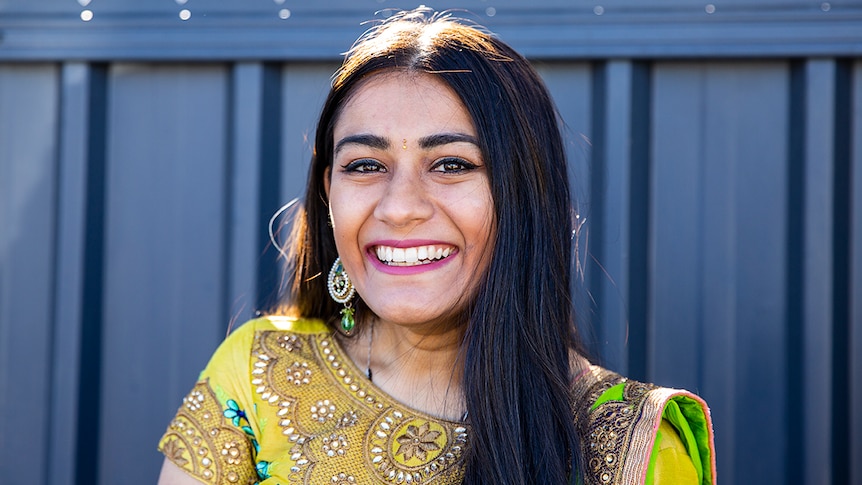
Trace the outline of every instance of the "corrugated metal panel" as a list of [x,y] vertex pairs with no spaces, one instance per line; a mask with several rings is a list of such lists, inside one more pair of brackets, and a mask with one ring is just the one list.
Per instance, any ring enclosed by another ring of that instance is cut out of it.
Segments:
[[[804,475],[808,483],[859,483],[862,478],[862,420],[852,412],[862,407],[862,128],[862,60],[840,56],[858,52],[862,22],[856,4],[783,2],[745,9],[743,1],[718,5],[715,13],[732,12],[701,37],[738,28],[730,43],[688,45],[692,38],[644,26],[661,14],[671,24],[690,6],[684,2],[605,3],[603,16],[584,6],[546,2],[530,11],[515,2],[496,2],[497,13],[486,22],[535,57],[565,120],[579,217],[586,222],[579,237],[584,279],[579,295],[579,318],[597,358],[630,375],[699,391],[710,402],[716,422],[722,483],[783,483]],[[2,483],[79,483],[154,483],[160,461],[154,442],[233,319],[247,319],[278,283],[276,252],[266,248],[268,219],[283,203],[302,194],[317,113],[336,64],[312,21],[290,34],[317,45],[304,54],[262,44],[287,34],[251,38],[246,46],[232,50],[202,34],[207,26],[231,24],[236,4],[226,0],[192,11],[197,23],[178,43],[174,31],[144,50],[93,35],[96,24],[78,25],[79,3],[0,3],[0,29],[7,29],[0,59],[104,59],[109,62],[0,63],[0,474]],[[182,6],[116,2],[92,9],[118,26],[132,13],[144,15],[138,39],[147,46]],[[793,43],[776,43],[758,29],[766,14],[805,31],[828,56],[813,58]],[[262,1],[249,6],[221,40],[235,42],[281,5]],[[53,22],[77,31],[62,48],[33,41],[54,36],[43,28]],[[362,5],[342,8],[331,23],[339,28],[372,10]],[[572,47],[597,26],[585,27],[587,12],[607,29],[599,42]],[[321,21],[324,11],[286,3],[298,25],[306,14]],[[748,48],[770,59],[726,58]],[[840,23],[819,23],[813,15],[842,15]],[[214,60],[189,64],[150,62],[182,58]],[[88,51],[72,54],[76,42],[94,42]],[[563,37],[558,43],[534,43],[552,33]],[[624,36],[619,21],[641,26]],[[310,58],[309,62],[285,62],[280,55]],[[47,25],[31,23],[53,11]]]
[[[154,482],[159,460],[151,451],[170,415],[163,410],[175,407],[225,333],[228,277],[227,267],[228,155],[229,70],[224,65],[198,66],[114,64],[108,74],[107,150],[104,239],[105,249],[100,422],[99,427],[99,483],[109,483],[132,470]],[[140,413],[141,403],[148,403],[162,412]],[[134,418],[135,427],[123,425]]]
[[[789,442],[785,408],[775,404],[786,402],[785,367],[787,254],[784,240],[787,234],[788,63],[727,63],[660,63],[655,65],[651,228],[648,243],[651,249],[649,367],[653,379],[701,391],[710,401],[716,423],[722,481],[733,483],[786,483],[784,470],[767,464],[782,463],[784,450],[779,447],[766,447],[755,454],[733,443],[754,443],[765,434],[780,442]],[[759,351],[765,341],[776,345],[773,352]],[[759,399],[752,399],[750,393],[756,391]]]
[[[48,451],[48,437],[51,430],[50,411],[52,375],[53,329],[55,286],[54,277],[56,232],[58,94],[59,71],[56,65],[40,64],[36,65],[0,65],[0,359],[0,451],[4,456],[0,461],[0,476],[15,476],[18,467],[26,468],[30,477],[39,482],[45,481],[46,470],[41,465],[40,456]],[[19,437],[27,437],[28,446],[20,446]]]
[[845,221],[835,221],[835,150],[833,134],[835,130],[835,61],[818,59],[806,62],[803,68],[805,77],[804,164],[805,195],[801,225],[804,231],[803,248],[805,256],[801,274],[805,276],[803,308],[803,352],[806,357],[803,371],[804,379],[804,408],[819,410],[806,416],[804,431],[807,438],[815,447],[805,458],[806,480],[830,477],[830,455],[839,450],[833,450],[830,440],[831,432],[833,387],[836,383],[832,382],[833,322],[835,308],[832,301],[834,286],[833,248],[836,225]]
[[849,299],[848,309],[850,338],[848,338],[849,362],[849,396],[850,419],[847,426],[849,441],[848,451],[851,470],[850,479],[857,482],[862,480],[862,460],[857,459],[862,453],[862,416],[856,411],[862,407],[862,295],[862,239],[862,61],[856,61],[852,66],[852,80],[851,89],[852,103],[847,104],[853,108],[850,118],[851,139],[850,146],[850,165],[851,175],[848,179],[851,185],[850,216],[848,223],[850,227],[848,242],[850,250],[848,267],[851,273],[846,293]]
[[[51,414],[50,447],[43,462],[48,478],[42,483],[72,484],[76,449],[81,367],[80,350],[84,301],[85,245],[88,159],[89,111],[91,67],[83,63],[69,63],[62,66],[60,95],[62,102],[60,112],[60,148],[58,156],[59,173],[57,223],[57,241],[61,241],[56,250],[54,317],[54,348],[52,354],[42,357],[53,364],[52,396],[63,396],[61,405],[52,403],[61,399],[55,398],[41,406],[49,409]],[[3,320],[0,325],[11,323]]]

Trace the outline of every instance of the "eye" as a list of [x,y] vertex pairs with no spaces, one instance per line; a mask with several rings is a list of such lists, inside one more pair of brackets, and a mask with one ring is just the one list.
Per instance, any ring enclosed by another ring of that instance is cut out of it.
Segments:
[[445,157],[447,158],[440,159],[435,162],[431,170],[435,172],[448,173],[453,173],[451,174],[466,172],[477,168],[478,166],[461,158],[453,157]]
[[385,166],[377,160],[371,159],[359,159],[348,163],[348,164],[342,166],[342,170],[345,172],[364,173],[385,172],[386,170]]

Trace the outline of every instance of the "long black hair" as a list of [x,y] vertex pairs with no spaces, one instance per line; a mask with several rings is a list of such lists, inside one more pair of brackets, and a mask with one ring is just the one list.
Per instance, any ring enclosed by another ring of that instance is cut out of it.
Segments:
[[[334,322],[340,308],[327,294],[325,275],[337,254],[328,215],[324,176],[333,159],[333,129],[343,105],[362,81],[382,72],[400,71],[428,73],[443,81],[459,96],[472,119],[488,172],[495,213],[496,232],[490,264],[466,313],[462,354],[464,360],[462,382],[470,426],[470,444],[465,463],[465,484],[496,483],[515,484],[571,482],[577,474],[579,449],[569,397],[571,352],[581,350],[576,333],[570,291],[573,258],[572,213],[565,153],[556,110],[545,85],[527,60],[493,35],[462,21],[422,8],[394,15],[364,34],[347,54],[340,70],[336,73],[318,123],[304,204],[294,223],[293,242],[288,260],[294,279],[284,301],[295,313]],[[370,312],[359,300],[358,312]]]

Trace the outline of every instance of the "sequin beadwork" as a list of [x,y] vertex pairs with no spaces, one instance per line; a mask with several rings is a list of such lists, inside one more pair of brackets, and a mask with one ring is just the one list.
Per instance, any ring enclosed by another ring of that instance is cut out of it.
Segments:
[[[438,419],[402,405],[375,387],[346,355],[323,323],[313,325],[262,319],[240,328],[220,347],[187,400],[192,407],[198,406],[198,396],[203,396],[203,403],[213,403],[209,414],[220,423],[215,432],[225,435],[230,432],[230,440],[209,446],[217,451],[231,445],[227,454],[218,456],[223,466],[230,466],[239,482],[219,481],[215,470],[205,476],[200,461],[193,463],[185,442],[177,441],[178,431],[169,430],[159,445],[167,457],[192,475],[209,483],[312,484],[332,483],[345,485],[367,483],[453,484],[461,482],[463,475],[463,453],[468,442],[468,428],[465,424]],[[232,376],[239,373],[233,366],[242,361],[247,362],[247,387],[240,386]],[[204,432],[199,416],[195,421],[185,420],[183,426],[196,435]],[[246,418],[258,423],[245,432],[233,423]],[[256,457],[239,464],[239,456]],[[176,421],[190,411],[181,409]],[[244,349],[246,357],[236,355]],[[222,392],[212,391],[217,385]]]
[[[374,385],[346,354],[330,330],[321,321],[265,318],[249,322],[232,333],[220,346],[170,424],[158,446],[166,458],[203,483],[252,485],[323,484],[347,485],[362,484],[457,484],[463,481],[465,453],[471,443],[469,424],[440,419],[402,405]],[[583,485],[642,484],[664,404],[684,392],[631,381],[594,365],[574,382],[571,393],[572,411],[584,455]],[[714,469],[711,428],[705,405],[689,393],[689,412],[696,413],[707,444],[703,454],[706,470],[704,483],[713,483]],[[614,398],[599,398],[611,390]]]

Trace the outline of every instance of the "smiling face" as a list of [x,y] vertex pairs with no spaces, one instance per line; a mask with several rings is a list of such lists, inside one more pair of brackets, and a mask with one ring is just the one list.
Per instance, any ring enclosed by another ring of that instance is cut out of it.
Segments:
[[441,323],[473,298],[477,284],[487,268],[494,224],[493,205],[487,171],[471,119],[462,103],[449,87],[429,74],[390,72],[376,75],[362,83],[348,99],[334,125],[334,154],[327,187],[336,246],[347,272],[366,304],[382,321],[409,325]]

